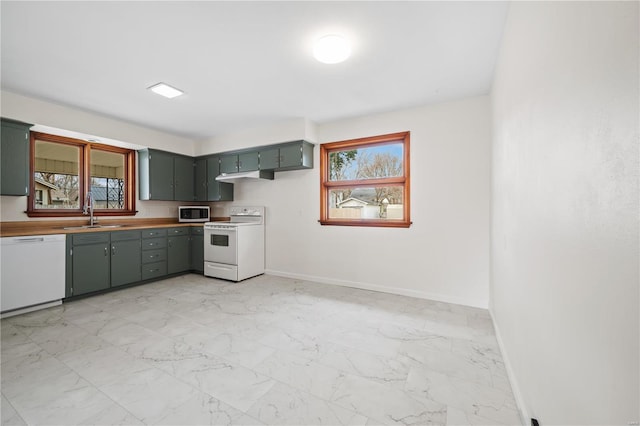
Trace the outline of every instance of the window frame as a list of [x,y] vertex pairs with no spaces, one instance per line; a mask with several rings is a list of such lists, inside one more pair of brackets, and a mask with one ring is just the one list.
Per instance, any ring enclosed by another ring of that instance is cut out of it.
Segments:
[[[320,149],[320,215],[319,224],[324,225],[407,228],[411,226],[410,213],[410,131],[402,132],[321,144]],[[381,186],[399,186],[403,188],[403,219],[399,220],[395,219],[330,219],[329,214],[330,203],[329,194],[332,189],[361,187],[368,188]],[[330,181],[330,166],[329,155],[334,152],[391,144],[394,143],[403,143],[403,176],[383,178]]]
[[132,216],[137,213],[135,206],[136,195],[135,164],[136,154],[135,150],[95,143],[73,138],[38,132],[30,132],[30,185],[26,212],[29,217],[72,217],[83,216],[83,201],[79,202],[80,209],[36,209],[35,182],[35,144],[37,140],[74,146],[79,147],[79,165],[78,169],[79,193],[81,200],[85,200],[90,185],[91,173],[90,167],[91,149],[124,154],[124,172],[125,186],[124,209],[94,209],[94,216]]

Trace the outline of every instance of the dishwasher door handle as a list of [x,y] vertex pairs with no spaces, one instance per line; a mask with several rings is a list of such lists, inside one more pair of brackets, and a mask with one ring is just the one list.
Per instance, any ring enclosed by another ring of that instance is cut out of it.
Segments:
[[14,241],[18,243],[28,243],[41,242],[45,242],[44,237],[29,237],[25,238],[15,238]]

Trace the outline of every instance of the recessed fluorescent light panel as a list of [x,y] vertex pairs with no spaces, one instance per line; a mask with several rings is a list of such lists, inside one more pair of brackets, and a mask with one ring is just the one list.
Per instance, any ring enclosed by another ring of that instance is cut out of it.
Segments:
[[160,95],[170,99],[181,95],[185,92],[168,85],[164,83],[159,83],[147,88],[150,90]]
[[313,54],[315,58],[322,63],[331,64],[339,63],[344,61],[351,55],[351,47],[349,41],[343,36],[335,34],[327,35],[320,38],[315,42]]

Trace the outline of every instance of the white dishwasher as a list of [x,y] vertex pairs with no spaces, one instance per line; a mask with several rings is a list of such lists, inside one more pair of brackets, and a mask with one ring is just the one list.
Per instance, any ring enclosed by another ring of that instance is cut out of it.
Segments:
[[0,256],[1,260],[0,285],[0,310],[3,315],[9,311],[21,309],[21,312],[57,304],[65,297],[65,235],[57,234],[55,235],[44,235],[0,238]]

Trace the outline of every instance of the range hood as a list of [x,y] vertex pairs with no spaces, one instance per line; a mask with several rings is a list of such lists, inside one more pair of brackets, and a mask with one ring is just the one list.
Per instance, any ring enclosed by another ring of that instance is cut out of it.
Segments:
[[270,180],[274,180],[274,172],[265,170],[258,170],[254,171],[245,172],[229,173],[223,173],[215,178],[217,181],[226,182],[233,182],[243,180],[265,179]]

